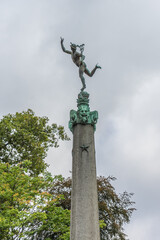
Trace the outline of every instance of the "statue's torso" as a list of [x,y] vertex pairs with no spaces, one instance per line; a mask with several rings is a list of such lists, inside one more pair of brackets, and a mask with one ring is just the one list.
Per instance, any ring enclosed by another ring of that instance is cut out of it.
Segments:
[[81,63],[81,60],[76,51],[74,54],[72,51],[71,55],[73,62],[79,67]]
[[73,53],[72,51],[71,55],[73,62],[79,67],[81,65],[84,58],[82,59],[81,55],[80,57],[79,54],[76,52]]

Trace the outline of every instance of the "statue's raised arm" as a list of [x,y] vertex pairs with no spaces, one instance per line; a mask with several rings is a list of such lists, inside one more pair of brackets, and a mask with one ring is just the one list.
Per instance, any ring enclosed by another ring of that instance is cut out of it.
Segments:
[[[101,69],[101,67],[97,65],[95,66],[91,72],[87,69],[87,66],[85,62],[84,63],[85,56],[83,54],[84,48],[84,44],[78,45],[71,43],[70,44],[71,51],[65,49],[64,44],[63,45],[64,40],[65,39],[61,38],[61,46],[63,51],[68,54],[72,54],[71,55],[73,61],[79,69],[79,76],[81,80],[83,86],[81,90],[82,91],[86,88],[85,79],[83,75],[84,73],[90,77],[92,77],[96,71],[97,69]],[[80,54],[77,50],[77,47],[80,48]]]
[[63,51],[68,54],[71,54],[71,51],[65,49],[63,42],[64,42],[64,38],[61,37],[61,46]]

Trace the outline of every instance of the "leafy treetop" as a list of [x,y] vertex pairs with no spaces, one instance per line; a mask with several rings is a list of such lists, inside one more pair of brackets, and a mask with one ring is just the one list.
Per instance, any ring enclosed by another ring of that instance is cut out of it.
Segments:
[[57,126],[57,124],[48,125],[49,118],[45,117],[41,117],[35,116],[35,113],[30,109],[27,111],[23,111],[22,113],[10,114],[6,115],[0,121],[0,161],[4,163],[8,163],[14,165],[19,163],[23,163],[26,159],[32,163],[28,168],[29,174],[33,175],[37,175],[41,173],[46,169],[47,165],[44,161],[47,154],[48,149],[53,146],[58,148],[58,143],[59,139],[64,140],[69,140],[62,126]]

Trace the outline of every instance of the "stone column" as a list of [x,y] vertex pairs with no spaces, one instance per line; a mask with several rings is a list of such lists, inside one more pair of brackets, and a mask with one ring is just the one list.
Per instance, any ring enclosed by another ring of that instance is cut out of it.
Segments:
[[73,134],[73,148],[72,155],[73,153],[72,172],[72,186],[71,209],[71,233],[70,240],[100,240],[99,222],[98,205],[97,185],[96,176],[95,146],[94,139],[95,124],[96,124],[98,117],[98,113],[95,111],[90,113],[89,104],[89,94],[85,92],[80,92],[77,102],[78,104],[78,111],[71,110],[69,126]]

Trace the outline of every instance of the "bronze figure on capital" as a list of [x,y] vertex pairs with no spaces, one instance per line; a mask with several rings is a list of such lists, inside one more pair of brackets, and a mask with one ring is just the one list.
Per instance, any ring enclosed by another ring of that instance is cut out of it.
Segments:
[[[80,45],[75,45],[77,44],[70,43],[71,51],[65,49],[63,42],[64,42],[64,38],[61,38],[61,44],[62,50],[66,53],[71,55],[73,61],[79,69],[79,76],[81,80],[82,84],[83,88],[82,86],[81,92],[82,91],[86,88],[85,79],[83,75],[84,73],[88,75],[90,77],[92,77],[93,76],[95,72],[98,68],[101,69],[101,67],[97,65],[95,66],[91,72],[87,69],[87,66],[85,62],[84,63],[85,56],[83,54],[84,48],[84,44]],[[77,46],[80,50],[80,54],[77,50]]]

